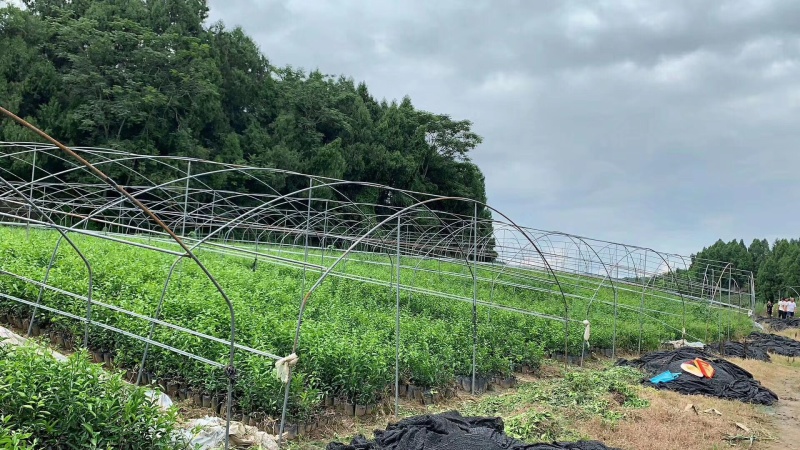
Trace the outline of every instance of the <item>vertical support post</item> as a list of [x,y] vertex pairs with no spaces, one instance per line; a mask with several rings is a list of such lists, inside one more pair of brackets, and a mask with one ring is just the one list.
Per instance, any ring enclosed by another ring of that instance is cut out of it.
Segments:
[[616,286],[614,286],[614,315],[613,319],[612,340],[612,359],[616,359],[616,348],[617,330],[618,308],[618,292]]
[[189,187],[189,183],[191,176],[191,161],[188,161],[187,166],[187,176],[185,186],[183,216],[182,220],[181,233],[181,238],[185,237],[185,228],[188,211],[188,201]]
[[26,224],[26,238],[29,238],[30,223],[32,216],[32,211],[33,197],[35,174],[36,164],[37,150],[33,150],[33,159],[31,173],[29,195],[30,202],[27,206],[27,214],[28,221]]
[[260,240],[261,232],[260,234],[256,228],[255,233],[255,252],[256,254],[254,260],[253,268],[253,272],[256,272],[258,267],[259,242]]
[[[83,347],[88,349],[88,345],[89,329],[91,325],[92,302],[93,282],[93,271],[92,273],[91,268],[87,263],[88,279],[87,309],[86,316],[86,321],[83,344]],[[73,248],[75,248],[74,245],[73,243]]]
[[[473,306],[472,310],[473,330],[473,344],[472,367],[472,374],[471,393],[475,395],[476,371],[476,362],[478,337],[477,322],[477,239],[477,201],[474,205],[473,226],[473,265],[472,275],[473,277]],[[469,259],[469,255],[467,255],[467,260]]]
[[[302,278],[300,296],[300,304],[302,309],[302,304],[305,293],[306,279],[306,274],[309,251],[308,245],[310,230],[311,203],[313,195],[314,179],[310,178],[310,187],[308,192],[307,211],[306,221],[304,261],[302,273]],[[289,368],[288,379],[285,390],[279,433],[279,447],[283,442],[283,437],[285,429],[286,417],[289,396],[292,379],[292,373],[291,368]]]
[[644,311],[644,300],[645,292],[647,284],[647,251],[646,249],[644,259],[644,264],[642,268],[643,277],[643,285],[640,303],[640,310],[639,319],[640,329],[638,347],[638,352],[641,356],[642,350],[643,329]]
[[[327,228],[328,214],[327,216],[328,208],[328,202],[326,199],[325,204],[324,214],[323,229],[323,233],[321,243],[321,263],[320,272],[323,273],[325,269],[324,264],[326,249],[326,242]],[[398,219],[399,222],[399,216]]]
[[[710,304],[713,308],[713,302],[716,302],[717,292],[718,292],[716,279],[715,272],[712,268],[712,281],[713,285],[712,290],[712,303]],[[718,328],[718,342],[722,342],[722,312],[717,310],[718,324],[717,322]],[[720,289],[721,287],[721,278],[720,280]],[[720,297],[721,300],[721,294]]]
[[214,209],[215,211],[216,197],[216,191],[212,190],[211,216],[211,217],[209,221],[209,235],[213,233],[214,222],[215,218],[215,214]]
[[119,234],[123,234],[123,229],[124,229],[122,224],[123,218],[122,220],[123,214],[123,204],[119,202],[118,207],[118,230],[117,230]]
[[32,312],[28,329],[25,337],[30,337],[35,319],[35,317],[38,311],[38,307],[42,300],[45,288],[47,284],[51,270],[55,263],[56,258],[63,236],[60,236],[56,244],[52,254],[41,285],[39,291],[37,298],[36,303]]
[[753,272],[750,272],[750,287],[751,307],[751,311],[755,312],[756,298],[755,294],[755,290],[754,277]]
[[401,261],[400,244],[401,232],[400,234],[401,222],[400,217],[398,214],[397,223],[396,268],[396,321],[395,325],[396,329],[396,343],[395,378],[395,417],[399,417],[399,362],[400,340],[400,278],[401,272],[400,265]]
[[731,294],[732,272],[731,274],[732,269],[729,267],[728,286],[728,320],[727,339],[730,340],[731,332],[731,325],[732,319],[731,315],[732,313]]

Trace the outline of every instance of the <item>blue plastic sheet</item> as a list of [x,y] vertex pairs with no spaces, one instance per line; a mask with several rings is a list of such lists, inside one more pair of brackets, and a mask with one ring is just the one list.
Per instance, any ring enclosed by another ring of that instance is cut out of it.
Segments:
[[674,373],[669,371],[665,371],[657,375],[650,379],[650,382],[654,384],[665,383],[673,381],[679,377],[681,373]]

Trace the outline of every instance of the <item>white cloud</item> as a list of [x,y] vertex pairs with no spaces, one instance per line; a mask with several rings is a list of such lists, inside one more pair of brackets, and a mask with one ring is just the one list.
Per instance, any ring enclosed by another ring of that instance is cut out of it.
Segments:
[[498,95],[531,95],[536,88],[538,84],[536,79],[526,74],[517,72],[501,72],[493,72],[487,75],[482,83],[474,90],[478,93],[489,96]]

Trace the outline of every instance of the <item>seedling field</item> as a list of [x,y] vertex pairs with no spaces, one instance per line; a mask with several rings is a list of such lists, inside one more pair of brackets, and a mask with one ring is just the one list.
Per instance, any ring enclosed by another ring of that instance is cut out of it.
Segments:
[[[560,289],[540,270],[474,263],[475,277],[461,264],[443,259],[401,257],[399,268],[393,255],[357,252],[340,262],[309,299],[303,317],[296,369],[292,381],[288,413],[293,420],[311,419],[327,400],[372,406],[391,396],[394,384],[397,337],[400,382],[447,393],[461,377],[472,375],[473,345],[478,376],[502,376],[537,367],[542,358],[564,351],[565,343],[571,355],[582,355],[585,318],[591,322],[590,350],[615,347],[618,352],[635,352],[654,349],[664,340],[679,339],[685,326],[687,339],[715,340],[719,336],[736,336],[750,332],[752,324],[744,314],[690,298],[617,280],[613,283],[571,273],[560,273]],[[232,300],[236,316],[236,343],[281,357],[291,353],[302,295],[342,253],[342,249],[309,249],[261,244],[256,253],[250,244],[218,246],[212,241],[194,250],[205,266],[211,271]],[[154,315],[175,256],[146,248],[178,249],[173,243],[145,237],[127,237],[142,247],[116,242],[103,235],[91,236],[73,233],[69,236],[92,264],[92,323],[89,329],[88,348],[112,355],[114,367],[130,370],[139,369],[145,343],[101,326],[110,326],[144,337],[152,326],[147,320],[120,312],[117,308],[147,316]],[[176,327],[155,325],[153,341],[226,365],[229,348],[224,342],[230,335],[230,316],[226,305],[196,265],[187,260],[178,264],[165,293],[161,320]],[[30,316],[59,236],[52,230],[0,227],[0,320],[9,322]],[[283,385],[273,374],[273,359],[245,351],[236,351],[235,405],[238,411],[279,417],[283,403]],[[80,317],[87,316],[88,270],[79,256],[69,245],[60,246],[41,297],[41,305]],[[150,346],[145,368],[153,379],[179,383],[199,395],[216,396],[224,390],[227,382],[224,371],[161,347]],[[36,326],[67,341],[82,342],[84,323],[39,308]],[[219,342],[181,331],[180,327],[218,338]],[[473,328],[473,294],[476,300],[477,320]],[[399,273],[399,335],[396,329]]]

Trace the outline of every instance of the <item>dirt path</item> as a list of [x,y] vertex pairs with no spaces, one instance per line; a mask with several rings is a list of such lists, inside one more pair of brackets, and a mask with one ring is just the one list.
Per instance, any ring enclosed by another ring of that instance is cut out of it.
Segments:
[[800,420],[797,419],[800,414],[800,402],[794,399],[789,400],[781,397],[781,405],[777,408],[774,416],[776,427],[776,436],[777,440],[763,447],[770,450],[775,449],[800,449]]
[[[770,363],[752,360],[732,359],[733,362],[747,370],[766,387],[775,392],[780,400],[773,406],[762,409],[764,432],[774,439],[756,443],[753,447],[759,449],[775,450],[780,449],[795,449],[800,450],[800,358],[793,358],[772,354]],[[775,333],[798,341],[798,330],[788,330],[783,332]]]
[[775,437],[777,440],[768,443],[761,448],[770,450],[787,449],[800,449],[800,399],[800,386],[797,385],[800,380],[800,369],[794,369],[794,376],[773,382],[768,385],[778,395],[780,399],[772,414],[770,414],[775,431]]
[[[795,449],[800,450],[800,359],[784,357],[772,354],[772,362],[767,366],[749,361],[741,361],[740,364],[748,370],[767,387],[773,390],[779,397],[779,401],[774,408],[769,408],[767,412],[773,434],[776,440],[763,443],[757,447],[768,450],[789,449]],[[800,330],[794,329],[788,329],[781,331],[767,330],[766,332],[774,333],[792,339],[800,341]]]

